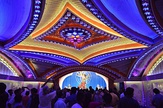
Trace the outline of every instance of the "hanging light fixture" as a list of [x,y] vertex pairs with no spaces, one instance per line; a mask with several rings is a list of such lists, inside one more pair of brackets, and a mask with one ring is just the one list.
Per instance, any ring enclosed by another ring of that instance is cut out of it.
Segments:
[[75,28],[71,27],[73,28],[66,28],[61,30],[60,33],[61,37],[62,37],[66,40],[74,44],[75,45],[87,40],[91,37],[91,33],[88,31],[82,28]]

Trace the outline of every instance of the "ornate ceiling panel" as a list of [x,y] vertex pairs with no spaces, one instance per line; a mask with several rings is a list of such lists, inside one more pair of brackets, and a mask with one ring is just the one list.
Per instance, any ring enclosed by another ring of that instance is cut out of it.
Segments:
[[52,27],[48,31],[41,35],[35,38],[36,40],[40,41],[44,41],[53,43],[57,43],[68,46],[73,47],[79,50],[92,45],[95,44],[102,42],[114,40],[119,38],[118,36],[107,33],[106,32],[99,29],[93,26],[88,23],[87,23],[80,18],[74,15],[69,11],[67,11],[60,20],[59,22]]
[[[129,72],[133,72],[132,67],[136,64],[147,49],[161,41],[163,32],[161,23],[162,15],[159,4],[160,0],[154,2],[151,0],[140,0],[142,1],[132,0],[127,2],[123,0],[52,0],[28,0],[24,2],[18,1],[20,6],[17,6],[15,1],[12,5],[13,0],[7,2],[2,0],[0,6],[0,15],[4,17],[0,18],[0,28],[0,40],[2,49],[6,49],[18,57],[27,64],[28,69],[38,78],[48,78],[53,76],[58,77],[70,72],[78,70],[96,70],[100,73],[112,79],[116,79],[122,77],[135,76]],[[16,12],[11,13],[11,9]]]

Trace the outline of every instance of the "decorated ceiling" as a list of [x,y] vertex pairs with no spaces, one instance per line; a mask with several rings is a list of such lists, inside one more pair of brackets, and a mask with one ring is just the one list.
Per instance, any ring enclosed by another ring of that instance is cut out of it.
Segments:
[[92,71],[100,73],[114,80],[124,77],[141,76],[144,69],[140,69],[135,74],[134,67],[141,63],[144,55],[161,42],[163,38],[163,10],[163,1],[161,0],[22,0],[0,0],[0,37],[1,53],[4,55],[19,69],[18,76],[29,78],[47,78],[54,77],[58,78],[71,72],[80,71]]

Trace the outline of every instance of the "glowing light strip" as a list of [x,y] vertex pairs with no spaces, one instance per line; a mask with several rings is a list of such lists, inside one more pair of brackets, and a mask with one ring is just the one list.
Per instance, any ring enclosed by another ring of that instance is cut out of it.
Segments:
[[35,47],[33,46],[34,47],[30,46],[18,45],[12,48],[9,49],[14,50],[21,50],[30,51],[39,52],[43,52],[47,53],[60,55],[72,58],[75,60],[80,61],[80,59],[79,59],[75,56],[65,52],[63,52],[56,50],[52,49],[54,50],[51,49],[48,49]]
[[[145,76],[149,75],[150,70],[152,69],[155,64],[160,63],[159,60],[161,60],[162,56],[163,56],[163,52],[159,53],[158,55],[154,56],[154,57],[150,63],[149,63],[147,68],[145,70],[143,74],[143,76]],[[154,69],[153,68],[153,70],[154,70]]]
[[160,74],[158,73],[152,73],[157,66],[163,61],[163,56],[161,56],[152,67],[147,75],[147,76],[151,75]]
[[11,69],[11,73],[12,71],[15,76],[20,76],[17,74],[21,72],[17,72],[19,71],[15,68],[17,67],[12,66],[14,65],[12,64],[8,61],[7,62],[5,58],[1,53],[0,56],[0,62],[4,64],[10,71]]
[[[28,51],[41,52],[49,53],[54,54],[65,56],[75,60],[81,63],[82,63],[91,58],[99,55],[102,54],[111,52],[116,51],[131,49],[136,48],[145,47],[147,46],[142,46],[141,44],[134,43],[130,44],[118,46],[116,46],[109,48],[109,47],[105,49],[98,51],[94,51],[90,53],[90,50],[88,49],[90,54],[88,55],[83,56],[83,52],[81,50],[80,52],[78,51],[77,50],[76,55],[72,55],[71,53],[61,51],[52,49],[43,48],[35,46],[34,46],[18,45],[14,47],[10,48],[10,50],[24,50]],[[96,47],[98,46],[93,46]],[[86,52],[85,50],[84,53]]]
[[[105,63],[110,63],[124,60],[133,58],[137,58],[138,54],[137,56],[137,52],[140,52],[146,49],[144,48],[140,49],[142,48],[138,49],[135,49],[123,50],[115,52],[108,53],[100,55],[90,59],[83,63],[86,64],[92,61],[95,61],[99,62],[95,65],[103,65]],[[128,54],[133,52],[135,52],[133,56],[133,54],[129,56],[121,56],[113,60],[113,59],[108,60],[110,61],[102,61],[102,59],[104,59],[109,58],[115,56],[113,57],[118,56],[122,54]],[[96,59],[101,59],[99,60],[97,61],[98,60]]]
[[96,56],[107,53],[112,52],[124,50],[128,50],[133,49],[147,47],[145,46],[140,45],[142,44],[132,43],[134,44],[129,44],[125,45],[117,46],[105,49],[95,52],[87,56],[83,59],[83,62]]

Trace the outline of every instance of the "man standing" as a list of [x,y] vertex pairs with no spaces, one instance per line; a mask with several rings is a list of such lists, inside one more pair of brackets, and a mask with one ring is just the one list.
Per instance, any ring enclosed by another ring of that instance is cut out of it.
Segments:
[[140,108],[140,106],[138,102],[136,101],[138,100],[133,99],[134,91],[134,89],[130,87],[128,87],[125,92],[125,97],[121,98],[118,105],[118,108]]
[[156,107],[154,108],[163,108],[163,95],[161,95],[159,90],[156,88],[154,88],[153,91],[155,94],[153,97],[152,101],[152,105]]
[[2,83],[0,83],[0,108],[6,108],[6,102],[8,101],[8,97],[9,97],[7,92],[5,91],[6,89],[6,84]]
[[45,86],[48,82],[49,81],[51,80],[49,78],[42,86],[39,92],[39,102],[40,100],[39,104],[39,108],[51,108],[51,102],[54,97],[55,99],[56,93],[56,91],[54,91],[50,92],[50,88],[47,86]]

